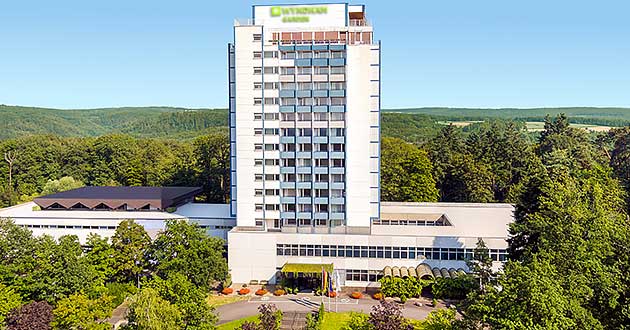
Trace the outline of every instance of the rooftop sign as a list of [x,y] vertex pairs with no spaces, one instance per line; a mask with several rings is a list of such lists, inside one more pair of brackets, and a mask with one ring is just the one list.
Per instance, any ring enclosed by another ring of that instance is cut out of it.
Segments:
[[346,4],[315,4],[313,5],[268,5],[254,6],[254,18],[257,24],[264,25],[270,27],[309,27],[345,26],[346,22]]

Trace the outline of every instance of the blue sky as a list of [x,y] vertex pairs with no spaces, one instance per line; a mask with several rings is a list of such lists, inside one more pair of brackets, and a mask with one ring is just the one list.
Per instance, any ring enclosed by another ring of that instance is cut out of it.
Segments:
[[[435,106],[465,107],[612,106],[630,106],[630,1],[622,0],[540,0],[516,1],[496,0],[382,1],[354,2],[367,4],[368,17],[374,23],[376,38],[382,40],[383,53],[382,92],[384,108]],[[247,1],[79,0],[8,0],[0,2],[0,104],[69,108],[159,105],[191,107],[225,107],[227,103],[226,90],[226,43],[231,42],[233,18],[250,16],[252,3]],[[280,3],[284,1],[272,1],[259,4]]]

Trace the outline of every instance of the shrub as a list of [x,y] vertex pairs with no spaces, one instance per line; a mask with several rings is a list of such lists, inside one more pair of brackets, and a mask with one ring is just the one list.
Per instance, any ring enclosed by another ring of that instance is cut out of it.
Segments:
[[469,292],[475,290],[478,286],[478,284],[472,276],[467,275],[465,276],[460,276],[456,278],[441,278],[436,280],[432,287],[432,292],[434,296],[438,298],[459,299],[465,299]]
[[241,289],[237,292],[241,295],[246,295],[250,293],[250,289],[246,288],[243,288]]
[[285,291],[281,289],[278,289],[274,291],[274,295],[277,296],[281,296],[286,294],[286,292]]
[[349,296],[354,299],[358,299],[362,298],[362,294],[360,292],[356,291],[354,292]]
[[227,295],[232,294],[234,292],[233,288],[227,287],[228,288],[224,288],[221,292],[222,294]]
[[383,293],[379,292],[373,294],[372,298],[376,300],[382,300],[384,297]]
[[327,297],[334,298],[337,296],[337,293],[333,291],[329,292],[327,295],[329,296]]
[[262,296],[268,293],[269,292],[265,289],[260,289],[256,291],[255,294],[259,296]]
[[263,304],[258,307],[260,313],[259,317],[261,329],[270,330],[278,330],[280,327],[283,315],[281,311],[277,309],[275,305],[271,304]]

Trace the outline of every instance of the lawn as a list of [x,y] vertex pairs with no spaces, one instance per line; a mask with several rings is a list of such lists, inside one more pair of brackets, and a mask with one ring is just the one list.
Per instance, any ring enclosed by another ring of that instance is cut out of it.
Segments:
[[248,299],[248,296],[232,295],[210,295],[207,297],[207,301],[211,306],[216,307],[227,304],[229,304]]
[[217,326],[217,330],[233,330],[240,329],[240,326],[246,321],[256,321],[258,318],[257,314],[253,316],[247,317],[242,319],[236,320],[220,325]]
[[327,312],[324,317],[322,324],[322,330],[337,330],[341,328],[350,318],[350,312],[342,313]]

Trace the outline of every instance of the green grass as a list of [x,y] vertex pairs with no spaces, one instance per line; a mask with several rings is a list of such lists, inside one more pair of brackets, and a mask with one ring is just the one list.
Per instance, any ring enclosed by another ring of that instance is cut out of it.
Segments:
[[252,316],[233,321],[220,325],[217,326],[217,330],[233,330],[240,329],[240,327],[244,322],[249,321],[255,321],[259,318],[257,317],[259,316],[256,315]]
[[247,300],[248,298],[247,296],[233,295],[227,295],[229,296],[221,295],[209,295],[206,299],[209,305],[216,307],[223,305],[234,303],[240,301]]
[[324,317],[322,324],[322,330],[336,330],[341,329],[344,324],[350,319],[350,312],[341,313],[327,312]]

